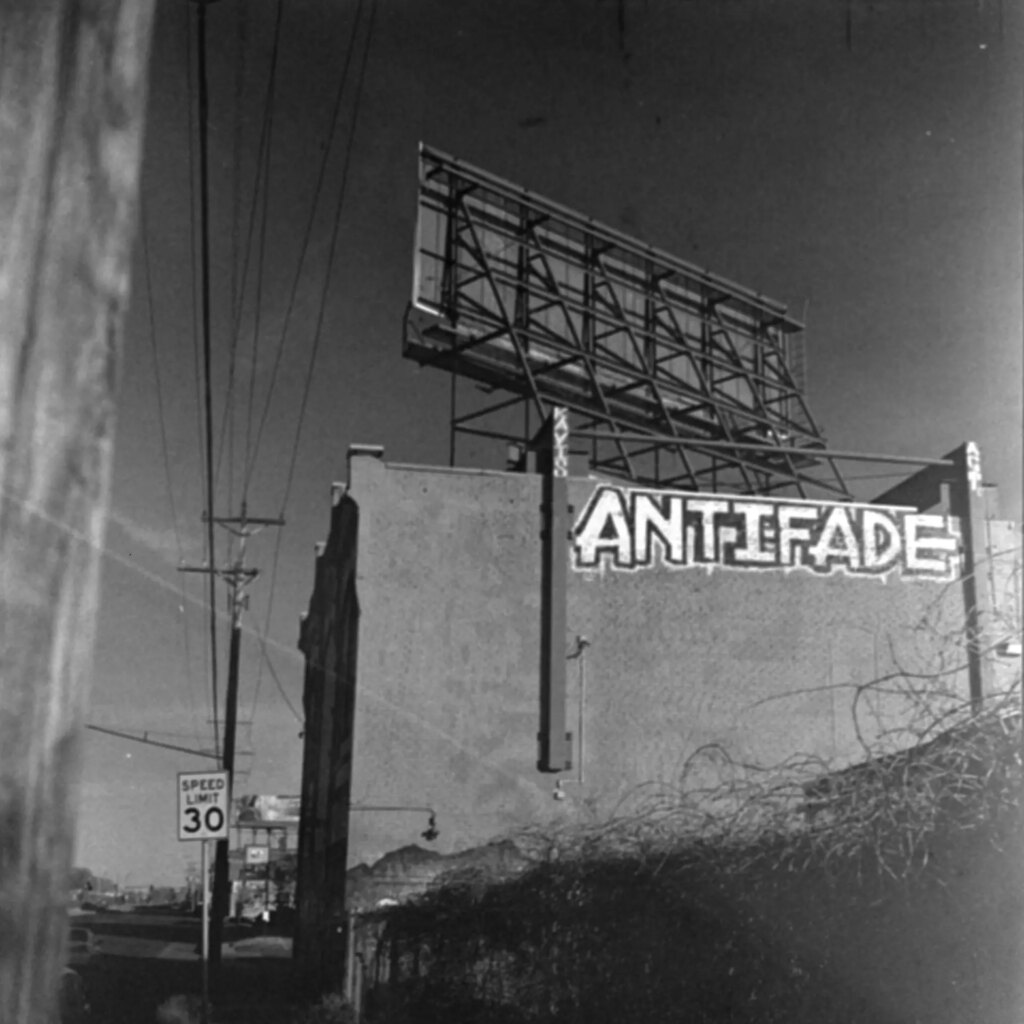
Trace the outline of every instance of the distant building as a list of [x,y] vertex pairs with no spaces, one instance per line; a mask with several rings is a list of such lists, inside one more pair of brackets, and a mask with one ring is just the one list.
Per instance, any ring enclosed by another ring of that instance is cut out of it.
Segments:
[[229,852],[229,873],[232,884],[232,916],[268,917],[275,911],[291,912],[294,903],[296,867],[300,814],[300,797],[295,795],[256,794],[237,797],[233,800],[232,846]]

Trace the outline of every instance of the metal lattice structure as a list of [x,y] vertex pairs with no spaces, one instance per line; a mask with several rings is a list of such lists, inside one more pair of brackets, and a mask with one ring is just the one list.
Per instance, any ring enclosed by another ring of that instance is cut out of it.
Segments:
[[[802,394],[802,327],[782,305],[436,151],[421,146],[419,207],[413,299],[405,320],[404,355],[452,373],[452,457],[456,434],[472,434],[527,445],[556,404],[572,410],[574,437],[586,436],[591,469],[645,483],[686,489],[850,498],[849,492]],[[492,397],[459,413],[455,378],[470,377]]]

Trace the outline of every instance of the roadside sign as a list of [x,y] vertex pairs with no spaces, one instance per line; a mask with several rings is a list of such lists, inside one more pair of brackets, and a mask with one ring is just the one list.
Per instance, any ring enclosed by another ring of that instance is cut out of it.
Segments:
[[201,772],[178,772],[178,841],[211,840],[227,839],[229,835],[230,781],[228,771],[217,770]]
[[269,847],[265,845],[247,845],[245,848],[245,865],[264,865],[269,863]]

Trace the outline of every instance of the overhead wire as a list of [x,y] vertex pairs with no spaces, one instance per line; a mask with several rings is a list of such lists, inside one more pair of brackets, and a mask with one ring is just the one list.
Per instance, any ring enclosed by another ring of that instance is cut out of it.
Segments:
[[[85,543],[105,557],[134,573],[161,589],[178,596],[180,592],[177,581],[172,582],[159,573],[145,567],[137,560],[125,555],[111,547],[105,542],[97,544],[84,531],[71,527],[54,516],[43,506],[26,500],[8,490],[3,492],[4,496],[43,521],[63,531],[74,539]],[[280,642],[270,637],[265,637],[266,644],[298,659],[302,656],[289,645]],[[185,598],[199,609],[205,610],[207,606],[203,599],[187,593]],[[254,637],[260,636],[256,629],[243,625],[242,631]],[[223,610],[216,613],[226,622],[231,620],[229,611]]]
[[[57,518],[42,505],[29,501],[9,490],[3,490],[4,497],[35,517],[62,531],[79,542],[84,543],[104,557],[178,598],[180,591],[178,581],[172,582],[159,573],[147,568],[136,559],[125,555],[113,548],[104,540],[98,543],[82,529],[76,528]],[[243,625],[243,632],[257,638],[263,648],[272,647],[297,661],[302,658],[299,651],[292,646],[263,635],[256,629]],[[186,592],[184,596],[186,601],[204,612],[208,606],[204,600]],[[231,617],[227,611],[218,611],[217,615],[229,622]]]
[[[266,241],[270,191],[271,156],[273,148],[274,100],[277,62],[280,42],[283,1],[278,0],[276,12],[270,80],[268,84],[266,104],[266,145],[264,155],[263,182],[263,196],[257,261],[253,335],[246,423],[245,454],[245,466],[249,462],[259,351]],[[243,481],[242,500],[247,500],[249,475],[246,471]]]
[[[246,470],[247,485],[255,465],[260,443],[269,413],[274,384],[280,368],[289,326],[296,301],[303,268],[325,183],[347,81],[365,2],[358,0],[331,115],[331,128],[318,171],[302,241],[299,258],[293,278],[281,334],[270,375],[270,382],[261,417],[251,460]],[[338,224],[344,199],[345,183],[358,106],[357,95],[351,123],[335,223],[335,231],[325,277],[325,284],[321,299],[322,315],[330,275]],[[299,425],[297,430],[288,477],[289,481],[281,507],[281,518],[285,517],[288,506],[302,417],[308,397],[310,378],[315,361],[318,333],[310,357],[310,366],[307,374]],[[280,530],[274,545],[263,632],[268,633],[280,561],[283,536]],[[263,680],[263,664],[262,659],[257,672],[250,718],[254,718]],[[367,33],[358,88],[361,93],[361,84],[366,72],[366,57],[369,52],[373,25],[372,19]],[[318,324],[323,324],[323,314]]]
[[282,510],[286,508],[293,483],[298,453],[317,357],[321,343],[331,274],[335,257],[345,203],[354,140],[358,126],[358,120],[377,7],[376,0],[372,0],[366,38],[363,50],[361,65],[357,81],[350,129],[342,168],[338,199],[327,256],[327,267],[324,275],[312,346],[300,402],[299,412],[286,479]]
[[281,364],[288,330],[295,307],[305,261],[316,222],[320,199],[326,179],[326,173],[333,146],[350,67],[360,24],[364,0],[358,0],[351,31],[331,113],[329,136],[322,154],[309,213],[305,226],[295,273],[292,280],[281,331],[270,376],[270,380],[253,448],[246,467],[246,487],[254,469],[265,427],[267,423],[277,378]]
[[[262,659],[265,663],[276,685],[282,700],[300,724],[304,724],[304,717],[297,711],[279,677],[269,655],[265,633],[257,624],[256,631]],[[250,713],[250,719],[255,717]],[[255,702],[252,709],[255,710]]]
[[185,73],[187,92],[188,186],[189,202],[189,273],[191,309],[196,422],[200,470],[205,470],[205,458],[203,446],[201,354],[199,345],[200,325],[197,291],[196,238],[195,224],[196,220],[194,123],[194,98],[192,78],[193,53],[189,9],[186,4],[185,30],[186,50],[186,62]]
[[[237,353],[240,342],[246,289],[261,196],[267,191],[263,173],[267,162],[266,154],[269,149],[269,120],[276,78],[282,4],[279,0],[267,88],[264,96],[261,126],[256,159],[256,172],[250,204],[244,256],[231,311],[231,339],[229,349],[229,370],[225,401],[225,416],[220,435],[215,473],[215,487],[220,478],[226,437],[230,434],[228,461],[230,467],[234,466],[233,437],[235,406],[235,392]],[[237,270],[237,247],[233,245],[232,272]]]
[[[246,71],[247,19],[248,4],[240,3],[236,5],[236,40],[235,44],[236,58],[234,104],[233,163],[231,253],[238,254],[241,223],[242,190],[241,173],[243,132],[242,102],[244,94]],[[233,258],[231,265],[231,312],[237,307],[239,289],[237,260]]]
[[[233,111],[234,117],[232,176],[232,211],[230,251],[232,255],[230,279],[230,308],[233,314],[239,298],[238,259],[242,212],[242,162],[243,128],[242,104],[246,74],[247,24],[248,4],[239,2],[236,6],[235,35],[235,82]],[[228,480],[228,507],[232,508],[234,504],[233,490],[235,457],[234,446],[235,441],[233,397],[237,336],[232,328],[229,349],[229,369],[222,441],[226,430],[227,438],[229,475]],[[218,470],[224,445],[218,443]]]
[[199,449],[199,460],[202,467],[204,458],[202,441],[203,435],[201,413],[201,378],[199,340],[199,314],[197,296],[196,236],[195,227],[196,220],[194,122],[194,98],[192,78],[193,57],[190,19],[186,5],[185,29],[186,55],[185,73],[187,93],[187,130],[189,219],[189,274],[196,403],[197,430]]
[[[168,505],[174,533],[179,562],[184,562],[184,551],[178,521],[170,463],[157,332],[150,257],[148,241],[148,227],[145,204],[140,200],[139,218],[140,222],[140,238],[143,257],[149,327],[156,391],[160,444],[167,492]],[[181,620],[183,635],[187,693],[197,742],[200,742],[192,668],[192,658],[188,617],[186,609],[184,577],[178,579],[181,587],[182,607]]]

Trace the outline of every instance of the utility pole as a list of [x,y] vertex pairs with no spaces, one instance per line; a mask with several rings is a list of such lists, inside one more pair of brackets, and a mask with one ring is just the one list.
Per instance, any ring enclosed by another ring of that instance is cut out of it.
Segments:
[[[268,526],[284,526],[284,518],[249,517],[244,499],[239,517],[203,517],[232,533],[237,540],[236,556],[228,567],[183,567],[181,571],[203,573],[221,577],[230,587],[231,626],[221,765],[233,783],[237,722],[241,628],[242,614],[248,604],[247,586],[259,576],[259,569],[245,567],[246,544],[249,538]],[[216,843],[210,936],[210,966],[214,993],[219,990],[223,924],[230,908],[229,840],[221,840]]]
[[[197,89],[199,160],[199,212],[201,324],[203,359],[205,445],[205,470],[207,547],[211,565],[216,562],[214,521],[212,515],[214,496],[211,307],[210,236],[208,150],[208,92],[206,48],[206,4],[214,0],[193,0],[196,6]],[[215,577],[211,574],[209,581],[210,621],[210,662],[215,744],[219,752],[219,731],[216,721],[218,702],[218,655]]]

